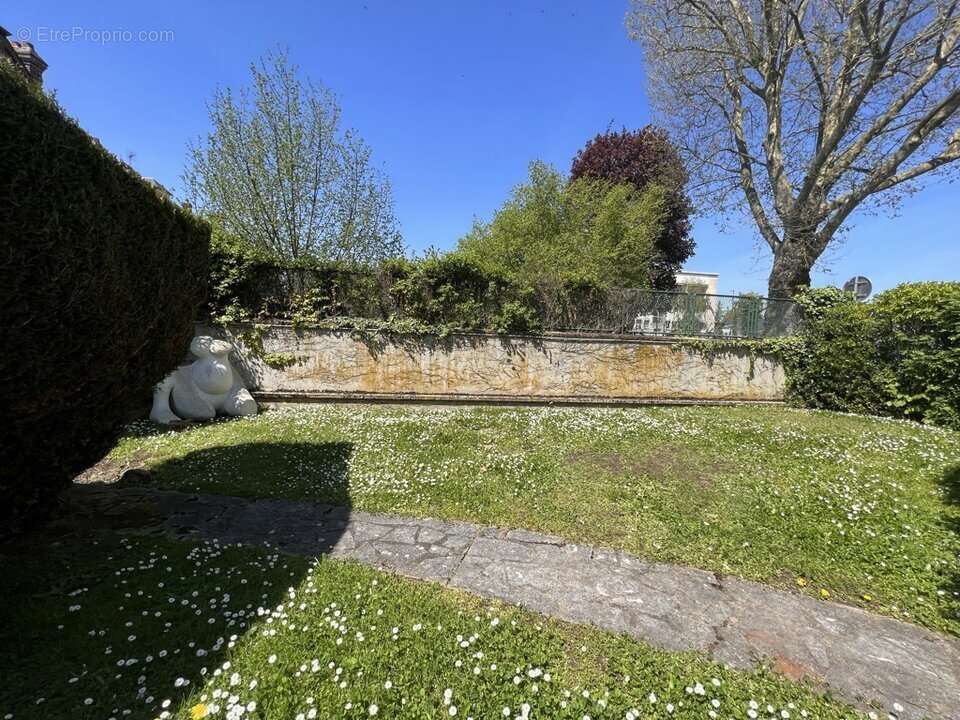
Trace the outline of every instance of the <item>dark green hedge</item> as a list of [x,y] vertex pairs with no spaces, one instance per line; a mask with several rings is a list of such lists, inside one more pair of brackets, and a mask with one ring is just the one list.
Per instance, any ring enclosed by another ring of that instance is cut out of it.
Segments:
[[482,269],[475,263],[455,253],[418,260],[393,259],[376,266],[363,266],[305,258],[293,263],[280,263],[215,229],[212,244],[208,314],[213,320],[223,322],[263,319],[285,319],[307,326],[335,320],[363,320],[423,332],[441,332],[457,330],[492,330],[502,332],[528,332],[539,328],[532,290],[521,287],[505,277]]
[[97,460],[110,446],[120,425],[149,400],[152,387],[182,360],[205,295],[208,271],[209,226],[171,203],[87,135],[49,99],[0,63],[0,374],[0,417],[4,440],[0,444],[0,536],[19,529],[31,517],[41,512],[74,475]]
[[801,348],[786,360],[788,394],[794,401],[807,407],[865,414],[888,414],[885,366],[880,352],[879,339],[882,335],[880,325],[868,306],[838,291],[832,294],[829,290],[813,294],[808,302],[800,301],[807,307]]
[[927,282],[904,284],[880,294],[869,303],[861,304],[837,289],[822,289],[810,292],[800,298],[806,314],[802,344],[786,360],[789,397],[807,407],[895,416],[960,429],[960,282]]

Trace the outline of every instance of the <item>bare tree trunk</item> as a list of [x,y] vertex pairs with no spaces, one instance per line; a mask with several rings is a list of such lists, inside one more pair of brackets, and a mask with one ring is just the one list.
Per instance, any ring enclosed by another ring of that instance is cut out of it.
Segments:
[[811,268],[820,254],[816,250],[814,241],[810,236],[800,237],[787,235],[774,253],[772,268],[768,280],[768,298],[792,298],[801,287],[809,286],[811,281]]
[[768,302],[764,318],[764,336],[775,336],[788,334],[796,329],[801,320],[798,308],[788,301],[803,287],[809,287],[811,283],[811,270],[814,263],[822,252],[823,247],[815,233],[785,234],[784,239],[775,252],[771,271],[768,280]]

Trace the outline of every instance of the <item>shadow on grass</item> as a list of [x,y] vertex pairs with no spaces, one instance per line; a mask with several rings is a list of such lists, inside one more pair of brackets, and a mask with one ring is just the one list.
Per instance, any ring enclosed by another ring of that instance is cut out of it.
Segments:
[[[257,608],[273,609],[287,600],[287,588],[301,586],[313,557],[328,553],[343,534],[349,514],[348,470],[353,448],[350,443],[243,443],[234,446],[206,448],[153,468],[145,483],[169,489],[173,480],[186,484],[191,474],[202,473],[215,477],[204,490],[229,495],[273,495],[263,484],[272,474],[303,473],[322,491],[322,501],[343,507],[315,517],[306,506],[209,500],[144,492],[131,482],[76,485],[65,494],[56,516],[47,526],[0,545],[0,577],[6,602],[0,612],[0,675],[6,680],[0,694],[0,713],[14,712],[14,717],[158,717],[165,699],[171,711],[224,662],[231,646],[240,644],[258,620]],[[172,537],[179,523],[209,523],[202,533]],[[261,540],[269,541],[269,548],[257,548]]]
[[[957,537],[958,544],[960,544],[960,465],[947,469],[940,482],[947,503],[951,509],[951,513],[944,518],[944,523]],[[943,612],[946,617],[955,621],[960,620],[960,567],[955,562],[945,575],[945,583],[941,589],[946,593],[947,599]]]
[[148,472],[129,473],[117,484],[121,487],[145,486],[165,489],[246,497],[285,497],[343,506],[350,506],[349,479],[349,466],[354,446],[347,442],[280,442],[245,442],[199,449],[150,467]]

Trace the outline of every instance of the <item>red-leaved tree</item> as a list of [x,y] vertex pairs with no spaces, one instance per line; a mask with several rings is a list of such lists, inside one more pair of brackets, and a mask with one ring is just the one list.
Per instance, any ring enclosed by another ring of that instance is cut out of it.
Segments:
[[577,153],[572,165],[571,180],[587,177],[607,180],[614,183],[629,183],[641,191],[653,182],[667,189],[667,194],[663,229],[655,244],[657,252],[652,261],[651,273],[655,288],[670,289],[675,288],[675,274],[694,252],[695,242],[690,236],[691,226],[689,217],[693,209],[685,190],[687,175],[682,160],[663,129],[651,125],[635,131],[624,130],[599,134]]

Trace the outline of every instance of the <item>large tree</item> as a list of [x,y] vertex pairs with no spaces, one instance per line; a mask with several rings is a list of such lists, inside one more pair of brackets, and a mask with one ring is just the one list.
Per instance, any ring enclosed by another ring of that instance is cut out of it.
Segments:
[[602,179],[614,184],[627,183],[642,192],[652,185],[659,185],[664,191],[664,214],[660,232],[654,241],[656,251],[652,258],[644,259],[650,266],[654,288],[671,289],[676,286],[675,277],[682,265],[693,253],[695,244],[690,232],[691,203],[685,189],[687,174],[680,156],[663,129],[651,125],[635,131],[625,130],[599,134],[577,153],[571,167],[571,181],[586,178]]
[[371,163],[370,149],[353,131],[341,128],[341,110],[331,91],[301,79],[297,68],[289,62],[285,51],[272,52],[250,67],[252,84],[237,91],[217,89],[209,106],[212,128],[207,137],[190,148],[190,162],[184,176],[189,201],[229,233],[286,261],[303,257],[361,262],[370,262],[402,254],[403,247],[394,214],[390,184]]
[[691,187],[704,207],[717,211],[746,205],[774,258],[767,288],[771,296],[788,296],[810,282],[810,270],[856,209],[893,205],[932,175],[958,169],[960,154],[960,5],[957,0],[634,0],[627,21],[629,32],[642,43],[652,98],[696,181]]

